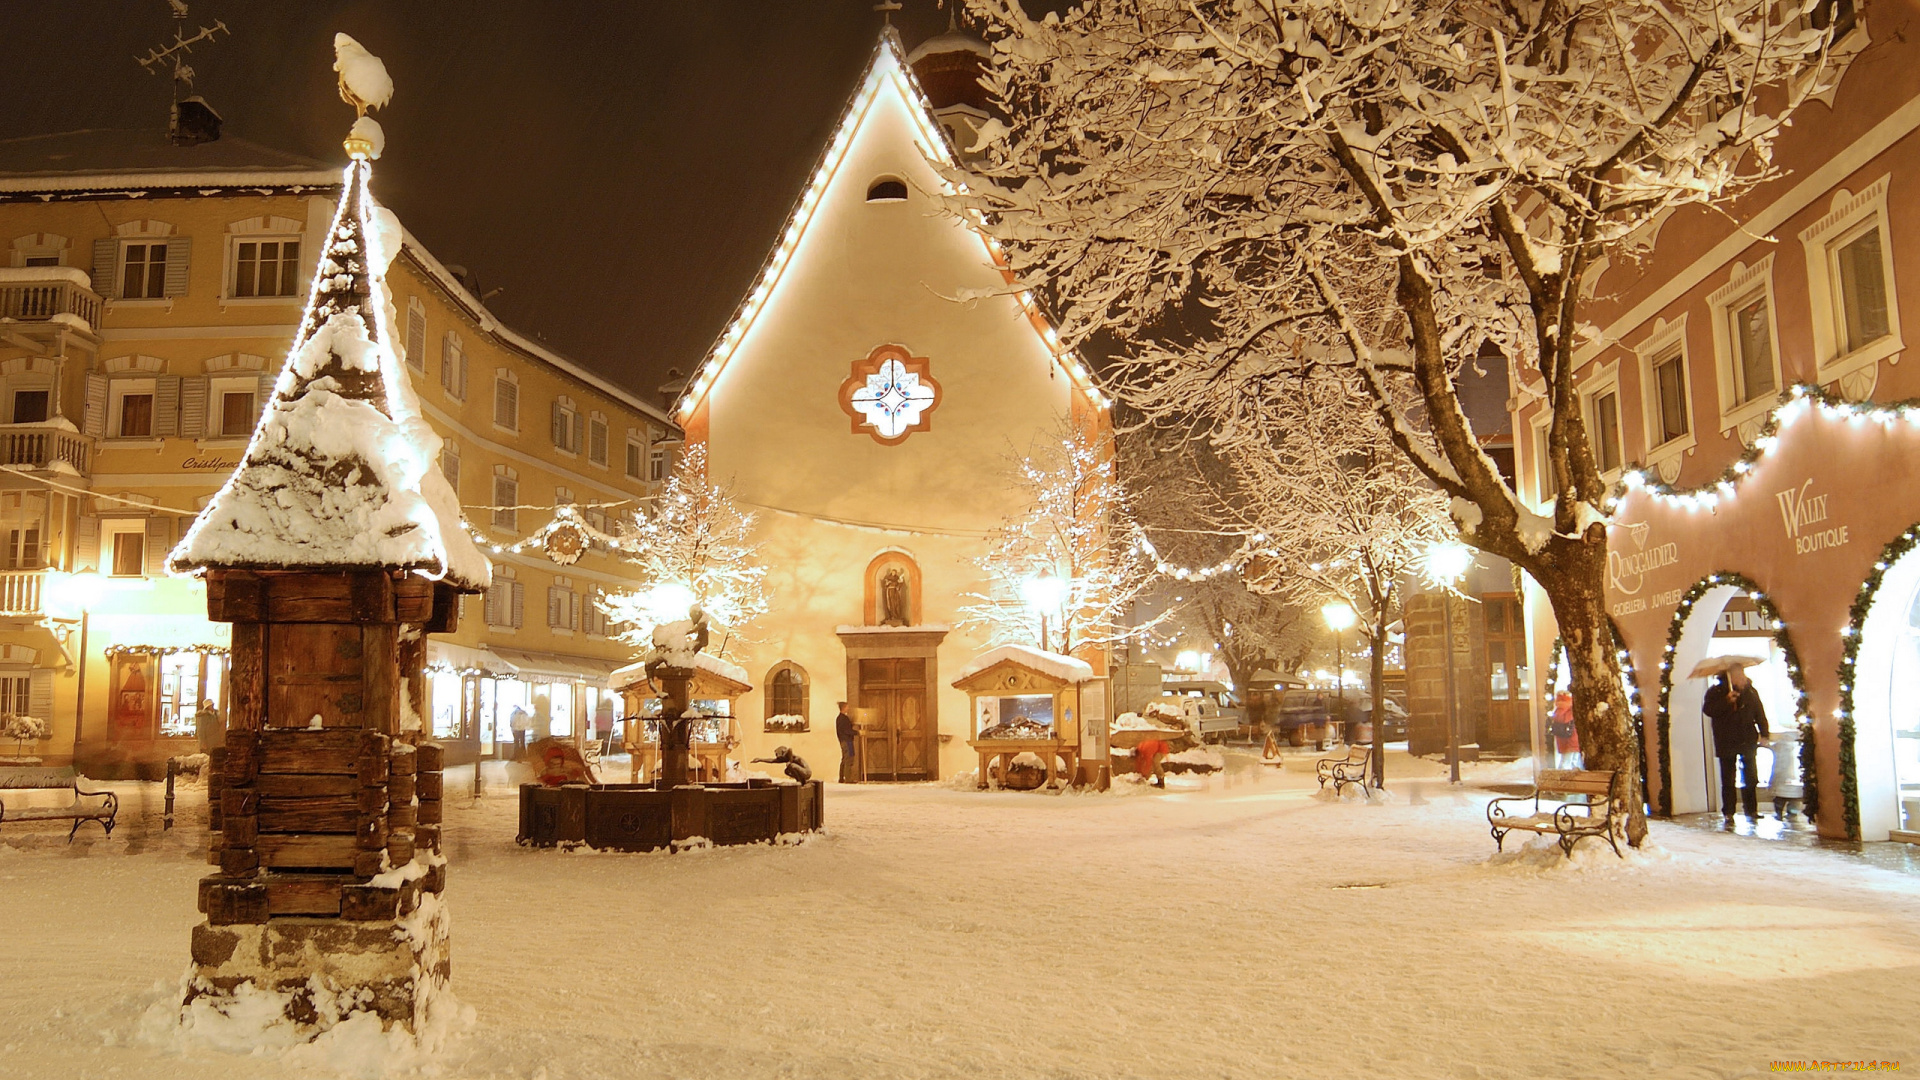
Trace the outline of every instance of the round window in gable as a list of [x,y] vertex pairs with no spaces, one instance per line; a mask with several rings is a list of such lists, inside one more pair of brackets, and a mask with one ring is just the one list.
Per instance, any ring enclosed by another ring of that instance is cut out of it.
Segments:
[[866,197],[868,202],[895,202],[906,201],[909,192],[904,182],[898,178],[884,177],[873,182],[869,188]]

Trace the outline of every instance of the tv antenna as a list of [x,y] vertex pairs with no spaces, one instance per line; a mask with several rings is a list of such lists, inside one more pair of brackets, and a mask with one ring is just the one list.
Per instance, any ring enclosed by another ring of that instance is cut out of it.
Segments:
[[184,29],[189,7],[184,0],[166,0],[173,11],[174,29],[172,43],[163,47],[151,49],[146,57],[135,57],[136,62],[150,73],[157,73],[171,59],[176,103],[179,99],[181,87],[191,87],[194,75],[193,68],[187,64],[185,58],[195,44],[215,41],[218,34],[232,34],[224,22],[216,19],[212,26],[202,25],[193,36],[185,36]]

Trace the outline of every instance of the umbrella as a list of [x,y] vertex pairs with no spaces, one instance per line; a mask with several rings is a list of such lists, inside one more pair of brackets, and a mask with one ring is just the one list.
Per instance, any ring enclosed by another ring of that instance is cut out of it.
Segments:
[[1697,664],[1689,674],[1688,678],[1711,678],[1733,669],[1761,665],[1768,661],[1764,658],[1735,654],[1708,657]]

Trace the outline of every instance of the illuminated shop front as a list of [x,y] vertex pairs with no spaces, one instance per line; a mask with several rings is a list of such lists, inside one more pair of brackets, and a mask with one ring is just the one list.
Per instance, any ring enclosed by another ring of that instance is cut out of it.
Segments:
[[620,716],[619,697],[608,685],[615,662],[510,649],[478,648],[434,641],[429,643],[429,708],[434,736],[446,744],[451,762],[511,757],[514,743],[512,721],[515,712],[526,714],[529,741],[550,736],[581,741],[604,740]]

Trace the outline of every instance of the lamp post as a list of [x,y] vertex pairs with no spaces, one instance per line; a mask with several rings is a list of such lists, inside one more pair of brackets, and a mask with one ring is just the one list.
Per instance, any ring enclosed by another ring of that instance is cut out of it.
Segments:
[[90,611],[108,587],[107,579],[96,572],[47,571],[45,583],[48,614],[56,618],[73,618],[75,615],[63,615],[56,609],[77,612],[80,635],[75,661],[77,678],[73,748],[72,754],[77,766],[81,745],[84,713]]
[[1458,592],[1457,585],[1472,567],[1474,557],[1472,549],[1456,541],[1448,541],[1436,545],[1428,551],[1425,561],[1425,574],[1429,582],[1443,588],[1443,638],[1444,678],[1450,771],[1450,784],[1460,784],[1457,696],[1455,688],[1451,622],[1451,600]]
[[1023,601],[1038,614],[1040,621],[1039,645],[1042,652],[1049,651],[1048,613],[1059,608],[1066,596],[1066,582],[1054,575],[1051,568],[1045,568],[1038,574],[1025,579],[1020,586]]
[[[1357,615],[1353,607],[1342,599],[1322,605],[1321,612],[1326,623],[1334,632],[1336,644],[1336,698],[1339,703],[1339,717],[1344,731],[1346,720],[1344,701],[1344,673],[1343,640],[1344,631],[1353,626],[1357,620]],[[1376,733],[1376,745],[1379,740]]]

